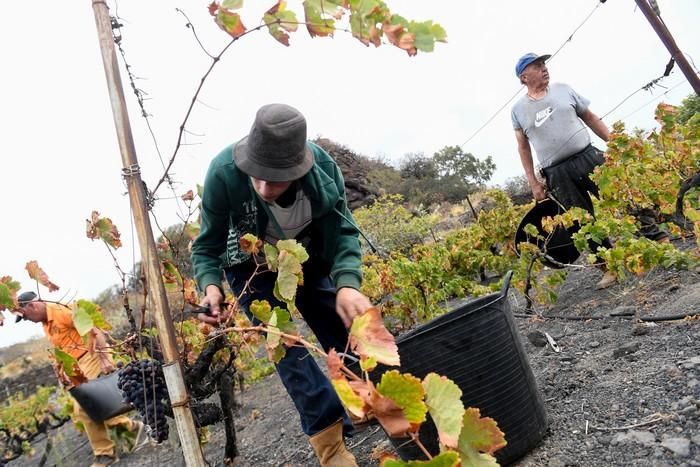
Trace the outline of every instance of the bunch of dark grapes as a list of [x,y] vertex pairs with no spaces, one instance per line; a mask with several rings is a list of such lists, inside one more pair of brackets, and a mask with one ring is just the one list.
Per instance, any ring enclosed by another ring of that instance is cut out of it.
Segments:
[[150,427],[150,436],[159,443],[167,439],[169,434],[169,430],[165,412],[165,402],[169,399],[161,365],[156,360],[150,360],[133,361],[125,365],[118,363],[119,372],[118,387],[121,391],[125,401],[132,404],[142,416],[144,423]]

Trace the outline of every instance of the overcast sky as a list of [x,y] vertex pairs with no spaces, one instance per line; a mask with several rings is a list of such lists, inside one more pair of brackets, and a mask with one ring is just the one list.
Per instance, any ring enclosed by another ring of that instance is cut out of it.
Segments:
[[[367,156],[380,156],[395,162],[408,152],[431,154],[447,145],[461,145],[520,88],[513,65],[524,52],[554,53],[599,2],[592,0],[518,0],[485,2],[444,0],[388,0],[389,7],[411,20],[433,19],[447,30],[448,44],[438,43],[434,52],[411,57],[389,45],[367,48],[341,31],[332,39],[310,39],[302,29],[293,35],[288,49],[261,31],[244,37],[229,50],[207,81],[188,124],[187,141],[172,169],[179,194],[201,182],[210,160],[222,147],[246,134],[260,105],[280,101],[298,107],[307,117],[310,137],[325,136]],[[124,245],[118,256],[122,268],[129,271],[139,254],[121,174],[121,166],[91,4],[88,0],[55,3],[41,0],[31,3],[3,1],[0,7],[0,41],[3,58],[1,132],[3,214],[0,243],[0,276],[10,275],[28,289],[32,287],[23,265],[35,259],[62,289],[49,297],[93,298],[120,279],[104,246],[85,238],[85,220],[94,209],[113,219],[121,231]],[[123,45],[139,87],[148,93],[146,105],[163,159],[167,161],[173,152],[179,126],[195,90],[210,61],[197,44],[175,6],[188,13],[204,46],[215,54],[229,41],[208,16],[206,1],[107,1],[123,20]],[[632,0],[611,0],[599,6],[589,20],[549,64],[551,80],[567,82],[591,101],[591,110],[602,116],[635,90],[661,74],[670,56]],[[510,124],[510,105],[463,148],[479,157],[492,156],[497,166],[493,184],[522,173]],[[622,117],[629,127],[653,128],[653,104],[662,100],[677,104],[692,91],[677,67],[661,84],[672,91],[659,87],[636,94],[605,120],[608,124]],[[681,49],[700,64],[700,2],[696,0],[658,0],[663,18]],[[152,188],[162,174],[161,162],[130,89],[126,93],[143,179]],[[7,323],[0,331],[0,348],[41,332],[39,325]],[[252,28],[272,2],[247,1],[243,23]],[[177,222],[177,205],[162,199],[154,209],[162,226]],[[172,192],[161,187],[158,197],[173,197]],[[300,11],[300,2],[289,1],[290,8]]]

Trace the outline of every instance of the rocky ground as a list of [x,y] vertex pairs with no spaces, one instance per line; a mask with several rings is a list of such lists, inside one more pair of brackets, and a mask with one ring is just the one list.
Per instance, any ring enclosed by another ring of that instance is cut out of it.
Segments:
[[[514,464],[523,467],[546,466],[700,466],[700,322],[699,318],[673,319],[683,314],[700,312],[700,271],[663,270],[627,280],[606,290],[597,291],[593,288],[601,273],[589,268],[573,270],[562,287],[556,305],[538,310],[543,317],[523,316],[524,300],[512,291],[509,297],[518,330],[548,414],[549,428],[542,442]],[[240,452],[236,466],[318,466],[309,445],[299,428],[296,414],[277,377],[273,375],[238,396],[241,405],[236,422]],[[87,440],[69,424],[49,435],[52,445],[46,465],[89,466],[91,461]],[[135,453],[123,455],[118,465],[143,466],[184,465],[175,437],[161,446],[148,446]],[[376,453],[393,447],[379,428],[371,427],[347,441],[361,466],[377,465]],[[223,434],[219,426],[213,426],[203,452],[211,465],[222,465]],[[45,438],[36,443],[34,457],[23,457],[7,465],[14,467],[38,465],[46,446]]]

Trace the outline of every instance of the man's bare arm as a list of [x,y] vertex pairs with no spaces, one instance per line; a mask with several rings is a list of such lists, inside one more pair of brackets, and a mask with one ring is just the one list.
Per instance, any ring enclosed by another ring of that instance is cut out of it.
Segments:
[[521,162],[525,172],[528,183],[532,191],[534,198],[539,201],[546,197],[545,190],[545,186],[537,178],[535,174],[531,148],[530,145],[529,140],[522,130],[520,129],[515,131],[516,139]]
[[603,140],[607,142],[609,139],[609,129],[601,119],[589,109],[588,109],[582,113],[580,117],[587,126],[599,137]]

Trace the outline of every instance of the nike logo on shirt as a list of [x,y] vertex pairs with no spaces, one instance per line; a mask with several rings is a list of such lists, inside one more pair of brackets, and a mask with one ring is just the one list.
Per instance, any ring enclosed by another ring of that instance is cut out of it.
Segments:
[[551,107],[547,107],[546,109],[539,111],[536,115],[534,125],[535,123],[535,127],[540,127],[551,115],[554,111],[555,110]]

